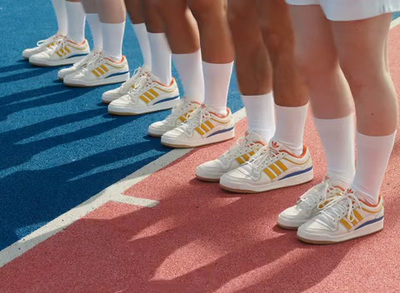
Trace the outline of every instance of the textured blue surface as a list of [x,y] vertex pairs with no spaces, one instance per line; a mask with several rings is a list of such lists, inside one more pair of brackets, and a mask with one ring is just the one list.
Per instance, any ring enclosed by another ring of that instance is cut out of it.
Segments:
[[[96,194],[107,187],[169,151],[169,149],[160,145],[159,139],[147,137],[147,128],[150,123],[165,118],[168,111],[133,117],[114,117],[107,114],[106,106],[101,103],[101,93],[116,86],[109,86],[93,89],[75,89],[67,88],[56,79],[58,69],[32,67],[21,58],[22,49],[36,45],[37,40],[45,38],[55,33],[56,23],[50,0],[22,0],[16,1],[0,0],[0,36],[3,41],[0,44],[0,133],[0,249],[4,248]],[[141,64],[142,58],[131,25],[127,24],[124,45],[124,52],[128,59],[132,71]],[[236,82],[232,82],[229,105],[234,113],[242,107],[236,86]]]

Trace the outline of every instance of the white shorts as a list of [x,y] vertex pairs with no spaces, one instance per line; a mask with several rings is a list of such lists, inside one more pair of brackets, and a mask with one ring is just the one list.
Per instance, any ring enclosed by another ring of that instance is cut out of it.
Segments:
[[287,3],[291,5],[320,5],[328,19],[334,21],[346,21],[359,20],[374,17],[382,14],[400,11],[400,0],[286,0]]

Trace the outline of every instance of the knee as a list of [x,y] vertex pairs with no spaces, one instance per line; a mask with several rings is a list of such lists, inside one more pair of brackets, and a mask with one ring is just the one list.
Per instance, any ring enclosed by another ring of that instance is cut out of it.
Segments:
[[226,11],[227,8],[225,4],[225,1],[209,0],[189,0],[188,3],[189,7],[197,21],[201,24],[202,23],[206,23],[215,20],[215,15],[219,15],[223,16]]
[[228,21],[231,27],[236,25],[237,24],[241,24],[245,18],[246,19],[248,17],[247,8],[246,2],[250,0],[230,0],[229,3],[227,13]]
[[321,77],[328,77],[332,76],[336,74],[340,71],[338,59],[334,56],[330,56],[327,54],[323,56],[319,55],[322,52],[314,51],[310,48],[305,48],[301,49],[297,48],[295,52],[295,57],[297,65],[301,75],[303,76],[307,84],[310,85],[315,81],[320,80]]

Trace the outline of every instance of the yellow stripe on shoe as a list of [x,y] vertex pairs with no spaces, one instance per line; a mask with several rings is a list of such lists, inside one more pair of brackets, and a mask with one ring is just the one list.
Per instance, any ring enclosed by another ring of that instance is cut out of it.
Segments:
[[279,176],[282,172],[281,173],[280,169],[273,164],[272,164],[268,167],[271,169]]
[[287,172],[288,167],[287,169],[286,165],[284,165],[279,159],[276,163],[276,164],[281,170],[285,172],[286,170]]
[[270,178],[270,179],[274,179],[276,176],[267,168],[265,168],[264,171]]
[[141,97],[140,95],[140,99],[142,100],[147,104],[150,102],[147,98],[142,95]]
[[197,127],[195,129],[200,135],[204,135],[205,133],[201,128]]

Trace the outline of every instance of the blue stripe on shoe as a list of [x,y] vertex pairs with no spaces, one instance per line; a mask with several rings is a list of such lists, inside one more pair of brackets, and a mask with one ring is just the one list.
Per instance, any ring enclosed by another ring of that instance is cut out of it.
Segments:
[[81,57],[89,55],[87,53],[85,54],[80,54],[72,55],[65,59],[67,59],[77,57]]
[[279,180],[281,180],[291,177],[305,173],[310,171],[314,168],[312,166],[304,170],[299,171],[289,174],[284,177]]
[[170,98],[159,101],[155,103],[154,104],[154,105],[160,103],[161,103],[172,100],[179,98],[180,96],[179,95],[171,98]]
[[109,78],[115,76],[123,75],[129,73],[129,71],[125,71],[127,72],[115,73],[110,75],[105,78]]
[[234,127],[230,127],[232,128],[217,131],[206,137],[209,137],[222,133],[230,131],[234,129]]
[[356,230],[357,230],[363,227],[376,222],[383,220],[384,216],[381,217],[373,220],[371,220],[366,222],[360,226],[355,229]]

